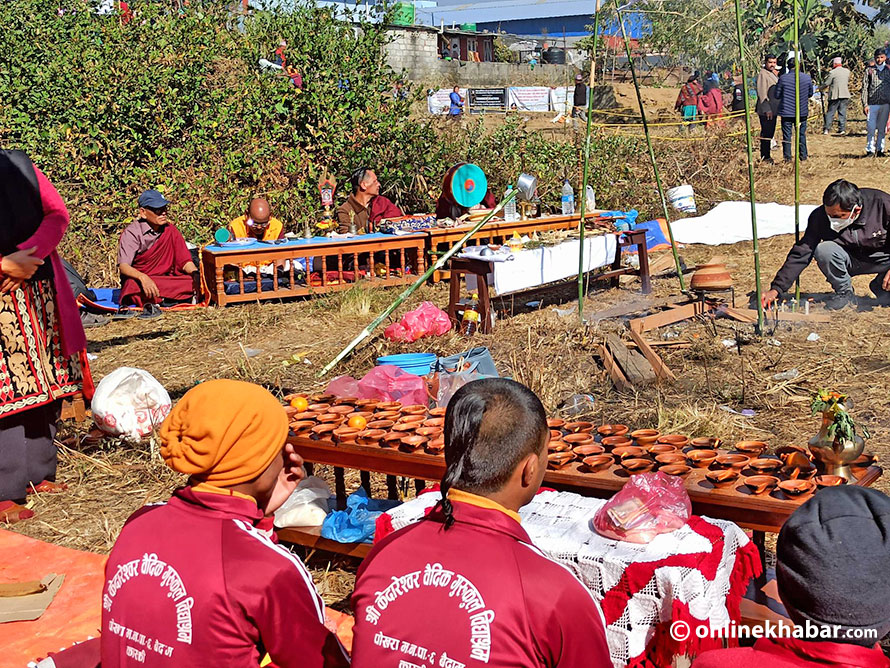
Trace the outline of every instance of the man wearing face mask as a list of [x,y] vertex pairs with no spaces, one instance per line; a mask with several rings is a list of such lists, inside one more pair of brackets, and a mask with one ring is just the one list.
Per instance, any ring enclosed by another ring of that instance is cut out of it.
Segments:
[[813,258],[835,292],[825,306],[830,309],[837,310],[856,303],[850,277],[858,275],[875,274],[870,286],[880,305],[890,306],[890,248],[888,244],[888,228],[890,224],[890,195],[877,189],[859,188],[853,183],[841,179],[829,184],[823,195],[823,206],[815,209],[809,217],[805,234],[791,249],[785,262],[774,278],[770,288],[762,297],[763,307],[768,307],[784,291],[788,290]]
[[867,137],[866,156],[876,155],[882,158],[885,148],[885,135],[887,123],[890,116],[890,70],[886,63],[887,57],[884,49],[876,49],[874,56],[875,67],[869,67],[865,72],[862,89],[861,98],[864,111],[867,117]]

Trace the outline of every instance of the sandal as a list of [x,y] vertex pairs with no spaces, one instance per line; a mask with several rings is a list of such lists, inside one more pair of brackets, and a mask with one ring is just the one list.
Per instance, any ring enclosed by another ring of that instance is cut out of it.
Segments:
[[26,507],[12,501],[0,501],[0,523],[14,524],[22,520],[28,519],[33,517],[35,513]]
[[28,494],[34,493],[55,494],[66,492],[68,489],[68,485],[64,483],[61,483],[45,480],[34,486],[28,490]]

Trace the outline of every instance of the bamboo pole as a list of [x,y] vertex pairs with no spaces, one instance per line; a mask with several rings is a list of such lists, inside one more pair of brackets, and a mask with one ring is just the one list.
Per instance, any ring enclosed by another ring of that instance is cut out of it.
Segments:
[[[793,0],[793,34],[795,54],[795,108],[794,131],[794,204],[795,244],[800,241],[800,158],[799,154],[800,140],[800,59],[799,30],[799,0]],[[800,280],[799,275],[795,282],[795,308],[800,304]]]
[[681,291],[685,291],[685,284],[679,257],[673,235],[670,218],[651,139],[640,89],[632,59],[630,46],[623,20],[619,0],[615,0],[617,19],[622,35],[640,111],[641,119],[644,130],[648,151],[656,182],[667,227],[676,269],[678,275]]
[[747,89],[747,74],[742,27],[740,0],[735,0],[736,22],[738,43],[744,92],[746,139],[746,145],[749,185],[749,193],[751,213],[753,248],[755,271],[755,290],[758,316],[757,331],[761,334],[764,330],[764,313],[762,301],[760,275],[760,262],[756,210],[756,203],[754,185],[754,175],[751,122],[750,117],[750,101]]
[[436,271],[442,267],[453,255],[497,213],[511,200],[517,196],[518,189],[514,188],[510,190],[496,206],[445,253],[422,275],[364,329],[330,362],[319,372],[318,377],[323,377],[341,361],[360,343],[365,339],[401,304]]

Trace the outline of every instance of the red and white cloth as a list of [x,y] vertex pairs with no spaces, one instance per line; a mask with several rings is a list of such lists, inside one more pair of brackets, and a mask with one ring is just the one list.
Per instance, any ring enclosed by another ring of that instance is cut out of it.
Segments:
[[[523,526],[537,547],[552,559],[567,566],[592,592],[605,615],[607,640],[613,665],[647,668],[669,666],[674,656],[695,654],[724,646],[721,640],[697,637],[695,630],[698,626],[717,628],[740,622],[740,602],[750,579],[759,575],[761,569],[758,551],[743,530],[732,522],[695,516],[681,529],[658,537],[646,546],[603,538],[591,528],[592,517],[606,501],[548,489],[538,494],[532,502],[520,510]],[[439,492],[429,492],[386,513],[378,519],[376,540],[421,519],[440,500]],[[671,624],[680,621],[689,624],[690,633],[684,641],[671,638]]]

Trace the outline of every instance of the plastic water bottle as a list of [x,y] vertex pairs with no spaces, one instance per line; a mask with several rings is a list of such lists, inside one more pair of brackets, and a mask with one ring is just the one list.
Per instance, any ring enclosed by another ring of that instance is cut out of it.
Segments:
[[562,195],[561,199],[562,203],[562,215],[573,215],[575,211],[574,204],[574,192],[567,178],[562,188]]
[[461,333],[468,337],[473,335],[477,331],[481,317],[479,310],[479,299],[477,293],[473,293],[470,303],[465,305],[461,323]]
[[[516,198],[514,196],[504,207],[504,221],[510,222],[518,220],[519,218],[517,210]],[[513,189],[512,184],[507,186],[507,194],[511,193]]]
[[595,192],[591,185],[588,184],[586,190],[586,211],[592,211],[596,209],[596,199]]

